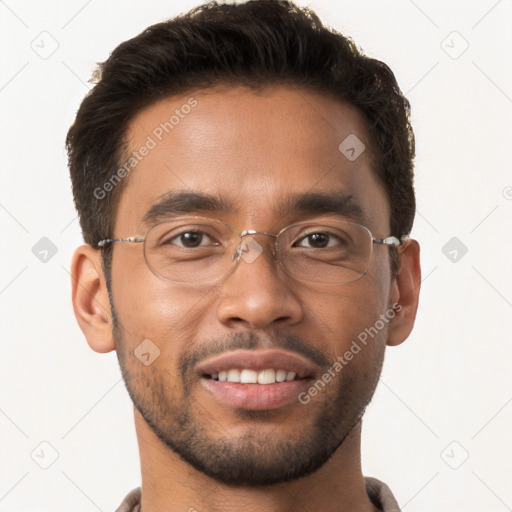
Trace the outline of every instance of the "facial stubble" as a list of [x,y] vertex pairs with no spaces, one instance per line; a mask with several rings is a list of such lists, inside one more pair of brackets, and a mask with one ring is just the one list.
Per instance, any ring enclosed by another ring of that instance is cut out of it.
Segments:
[[[277,423],[273,411],[234,410],[238,420],[245,423],[241,433],[234,434],[224,425],[215,420],[204,405],[193,397],[199,383],[194,376],[190,362],[197,359],[191,351],[180,358],[180,362],[174,372],[168,369],[161,371],[162,363],[145,366],[135,357],[119,325],[118,317],[111,301],[114,339],[119,362],[126,388],[136,408],[166,449],[170,449],[192,467],[217,481],[229,485],[258,487],[278,484],[307,476],[322,467],[341,445],[362,416],[374,393],[381,371],[384,353],[383,344],[376,338],[371,342],[377,345],[371,354],[373,365],[371,374],[362,374],[355,364],[349,364],[308,404],[297,403],[290,407],[301,407],[304,420],[295,428],[293,436],[284,437],[280,431],[285,427],[289,430],[292,415],[282,414]],[[250,333],[227,340],[210,340],[207,346],[232,346],[235,341],[237,349],[254,348],[258,341]],[[279,338],[309,356],[311,349],[305,341],[282,333]],[[269,434],[268,421],[272,421],[272,433]],[[386,332],[381,332],[378,336],[386,336]],[[303,352],[296,345],[304,347]],[[178,388],[182,393],[174,393]]]

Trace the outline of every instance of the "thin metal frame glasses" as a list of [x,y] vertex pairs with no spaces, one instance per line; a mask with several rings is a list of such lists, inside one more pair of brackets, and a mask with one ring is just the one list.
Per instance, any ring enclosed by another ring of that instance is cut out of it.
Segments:
[[282,229],[276,234],[248,229],[238,233],[233,226],[221,220],[195,216],[185,216],[157,223],[147,230],[146,235],[125,238],[105,239],[96,244],[102,248],[115,242],[142,243],[146,264],[155,275],[167,281],[185,283],[210,283],[220,280],[233,272],[241,260],[251,264],[264,252],[263,245],[256,240],[259,235],[274,238],[271,252],[273,259],[290,276],[297,280],[311,284],[332,285],[348,284],[358,280],[366,275],[371,265],[374,243],[396,247],[402,245],[403,241],[394,236],[375,238],[369,229],[359,224],[335,218],[316,219],[293,224]]

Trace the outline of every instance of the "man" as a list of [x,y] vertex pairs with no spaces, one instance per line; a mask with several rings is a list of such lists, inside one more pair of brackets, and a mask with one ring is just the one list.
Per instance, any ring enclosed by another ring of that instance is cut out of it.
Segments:
[[389,487],[374,478],[363,478],[360,461],[361,418],[379,380],[386,345],[397,345],[407,338],[414,324],[420,284],[419,243],[409,238],[415,211],[412,169],[414,138],[409,119],[409,106],[387,65],[363,55],[349,39],[324,27],[314,13],[285,1],[263,0],[237,5],[207,4],[177,18],[154,26],[119,46],[100,67],[96,85],[82,103],[66,139],[74,195],[86,244],[76,250],[72,264],[74,312],[91,348],[99,353],[116,350],[126,387],[133,401],[143,485],[129,494],[117,512],[230,511],[399,511]]

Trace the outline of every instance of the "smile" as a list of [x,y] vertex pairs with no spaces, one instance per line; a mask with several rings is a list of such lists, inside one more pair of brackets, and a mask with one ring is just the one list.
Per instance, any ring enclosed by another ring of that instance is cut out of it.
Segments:
[[289,382],[297,379],[297,374],[292,371],[288,371],[281,369],[266,369],[258,372],[250,369],[242,369],[240,370],[235,368],[227,371],[222,371],[211,375],[211,379],[222,382],[226,381],[233,383],[256,384],[266,385],[284,382]]
[[238,408],[250,410],[268,410],[275,409],[298,402],[298,396],[300,392],[307,388],[311,380],[318,371],[318,367],[307,359],[295,354],[279,350],[252,351],[248,350],[236,350],[201,362],[196,369],[203,384],[218,402],[230,408]]

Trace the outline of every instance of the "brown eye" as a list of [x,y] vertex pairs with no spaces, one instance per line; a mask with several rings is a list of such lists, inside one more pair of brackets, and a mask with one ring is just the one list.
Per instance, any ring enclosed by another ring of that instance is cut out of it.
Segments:
[[297,246],[315,249],[332,248],[332,247],[341,248],[345,247],[348,241],[341,236],[336,234],[336,235],[324,231],[322,232],[313,232],[306,235],[299,239],[296,243]]
[[181,233],[168,238],[164,243],[164,245],[175,245],[182,248],[189,249],[205,247],[219,244],[212,238],[207,234],[201,231],[185,231]]
[[317,233],[315,234],[309,235],[305,238],[308,240],[309,246],[316,248],[323,248],[329,245],[329,236],[324,233]]
[[204,237],[204,233],[194,232],[182,233],[178,238],[180,242],[184,247],[191,248],[200,246],[202,241]]

